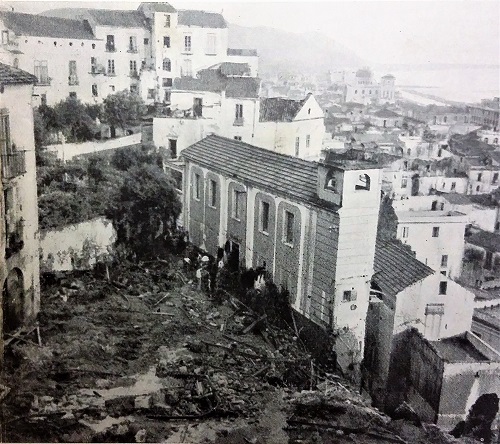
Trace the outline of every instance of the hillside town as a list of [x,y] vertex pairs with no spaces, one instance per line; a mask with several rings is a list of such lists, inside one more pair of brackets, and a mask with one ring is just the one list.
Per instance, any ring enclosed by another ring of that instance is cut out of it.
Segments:
[[0,151],[0,283],[2,287],[0,351],[0,442],[11,442],[398,443],[500,443],[500,97],[487,97],[479,103],[450,102],[404,87],[391,72],[378,74],[368,66],[337,68],[322,73],[279,72],[261,77],[257,49],[229,47],[228,24],[222,13],[180,9],[169,3],[142,2],[135,10],[59,8],[36,14],[0,9]]

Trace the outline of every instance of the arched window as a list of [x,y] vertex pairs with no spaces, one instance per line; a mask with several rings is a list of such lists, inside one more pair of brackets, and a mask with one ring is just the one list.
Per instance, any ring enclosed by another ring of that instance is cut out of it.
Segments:
[[163,58],[163,70],[166,71],[170,72],[171,70],[171,62],[169,58],[165,58],[164,60]]
[[370,190],[370,177],[366,174],[360,174],[358,178],[358,180],[355,186],[356,191],[357,190]]
[[331,172],[329,172],[326,178],[325,185],[325,189],[333,191],[337,191],[337,180],[333,175]]

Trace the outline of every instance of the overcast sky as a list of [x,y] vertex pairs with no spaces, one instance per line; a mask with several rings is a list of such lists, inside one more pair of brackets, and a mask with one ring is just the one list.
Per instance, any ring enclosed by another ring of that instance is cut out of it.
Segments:
[[[221,2],[201,1],[195,2],[171,1],[172,5],[179,9],[202,9],[222,12],[227,21],[245,26],[267,26],[298,33],[309,32],[320,32],[353,50],[361,57],[371,63],[393,63],[397,61],[404,64],[445,63],[470,64],[500,64],[500,1],[466,0],[400,0],[394,1],[362,0],[340,1],[314,2],[245,2],[231,1]],[[100,2],[69,2],[65,1],[37,2],[4,1],[4,4],[12,5],[19,12],[39,12],[56,7],[85,7],[123,9],[136,9],[140,2],[117,2],[104,0]]]

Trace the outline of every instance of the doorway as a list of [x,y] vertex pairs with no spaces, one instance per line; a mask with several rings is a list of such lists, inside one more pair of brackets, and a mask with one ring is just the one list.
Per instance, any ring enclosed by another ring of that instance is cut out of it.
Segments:
[[23,321],[24,305],[24,294],[23,273],[17,268],[10,271],[5,281],[2,294],[3,324],[3,329],[4,333],[8,333],[20,327]]

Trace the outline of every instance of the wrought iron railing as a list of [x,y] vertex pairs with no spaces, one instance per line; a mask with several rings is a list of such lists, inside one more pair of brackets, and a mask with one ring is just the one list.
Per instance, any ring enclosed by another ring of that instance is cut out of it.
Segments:
[[13,153],[5,154],[1,155],[1,163],[2,179],[11,179],[26,173],[26,160],[25,151],[18,151]]

